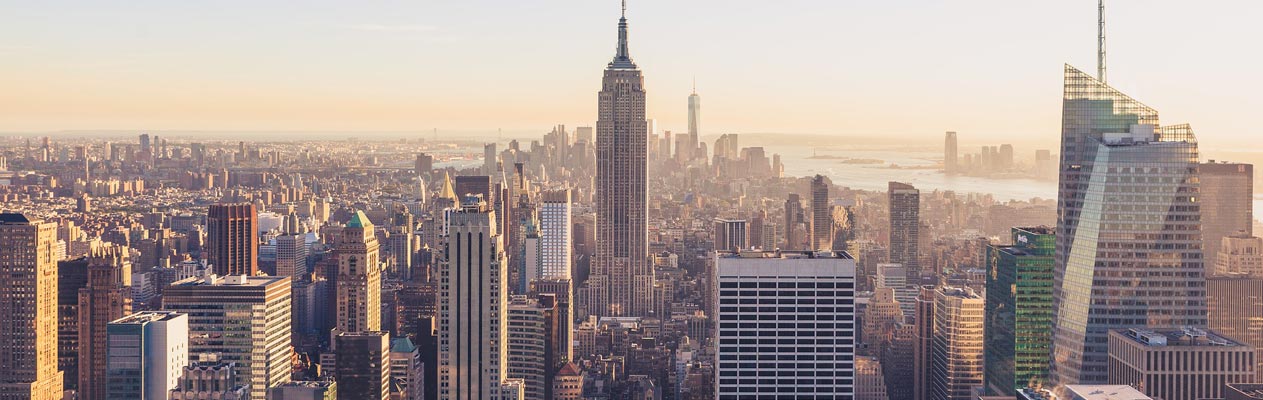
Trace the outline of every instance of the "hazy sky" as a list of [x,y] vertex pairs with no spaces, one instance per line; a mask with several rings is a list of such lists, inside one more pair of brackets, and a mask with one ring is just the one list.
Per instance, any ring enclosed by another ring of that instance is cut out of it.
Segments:
[[[460,129],[545,132],[551,124],[585,125],[594,122],[601,71],[614,53],[619,2],[607,0],[333,2],[329,1],[1,1],[0,6],[0,131],[16,132],[72,129],[221,130],[307,130],[340,131]],[[1095,70],[1095,0],[809,1],[630,0],[631,53],[647,77],[649,115],[665,129],[683,129],[691,78],[695,75],[704,106],[703,132],[784,132],[859,135],[894,135],[939,140],[943,130],[958,130],[964,142],[992,138],[1055,143],[1058,132],[1062,63]],[[1263,100],[1261,1],[1113,0],[1109,4],[1110,83],[1161,111],[1164,123],[1191,122],[1206,148],[1255,146]]]

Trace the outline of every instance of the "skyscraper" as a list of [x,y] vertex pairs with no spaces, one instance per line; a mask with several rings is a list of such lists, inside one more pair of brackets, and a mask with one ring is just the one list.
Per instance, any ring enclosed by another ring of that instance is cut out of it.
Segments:
[[974,388],[983,386],[984,344],[984,300],[970,289],[966,288],[943,287],[935,291],[934,322],[934,335],[931,348],[930,367],[931,383],[928,398],[935,400],[972,400],[977,398]]
[[337,361],[334,368],[334,376],[337,383],[338,398],[350,400],[384,400],[390,398],[390,336],[388,332],[372,331],[338,333],[335,337]]
[[908,282],[915,284],[920,282],[921,271],[919,265],[919,213],[920,209],[919,190],[910,185],[897,182],[889,182],[888,187],[889,215],[889,251],[888,262],[901,264],[905,267],[908,275]]
[[1055,324],[1051,381],[1057,385],[1106,383],[1107,377],[1107,330],[1143,327],[1203,327],[1207,324],[1199,216],[1198,153],[1194,135],[1187,125],[1158,128],[1158,113],[1087,74],[1066,65],[1065,82],[1054,289]]
[[1215,266],[1223,238],[1243,233],[1247,236],[1253,235],[1253,168],[1251,164],[1212,162],[1199,165],[1200,194],[1203,249],[1203,257],[1206,267]]
[[337,319],[335,327],[337,332],[381,331],[381,270],[379,260],[379,246],[375,232],[375,227],[362,211],[356,211],[343,229],[333,250],[338,263],[337,289]]
[[0,270],[5,276],[0,283],[0,307],[0,353],[0,400],[53,400],[62,398],[63,374],[58,370],[57,267],[53,249],[57,238],[57,223],[32,220],[21,214],[0,213]]
[[307,280],[308,266],[308,251],[305,240],[305,235],[301,234],[285,234],[276,237],[276,244],[277,254],[276,269],[277,275],[284,276],[290,276],[295,282],[303,280]]
[[913,336],[913,400],[930,400],[933,381],[931,373],[931,362],[936,319],[935,318],[936,292],[932,286],[922,286],[916,300],[914,323],[915,329]]
[[572,246],[571,189],[560,190],[543,192],[541,205],[539,209],[539,231],[541,242],[540,250],[541,262],[541,279],[571,279]]
[[[851,398],[855,393],[855,317],[854,310],[855,260],[845,252],[780,251],[776,252],[716,252],[714,280],[717,288],[713,295],[717,304],[716,393],[719,400],[759,397]],[[774,362],[769,360],[784,360],[794,354],[811,356],[814,362]]]
[[445,254],[446,258],[439,266],[439,294],[438,301],[439,337],[438,352],[439,398],[447,400],[463,400],[495,398],[499,395],[502,381],[506,378],[506,361],[507,261],[502,238],[496,227],[495,215],[480,198],[472,197],[457,211],[450,214]]
[[[688,97],[688,126],[689,144],[694,150],[697,146],[700,135],[701,104],[700,97],[696,91],[695,85],[692,92]],[[717,153],[721,150],[716,149]]]
[[1208,320],[1210,329],[1236,341],[1252,346],[1256,349],[1256,382],[1263,382],[1263,275],[1236,274],[1207,277],[1208,309]]
[[958,154],[957,133],[953,131],[948,131],[945,135],[944,158],[944,172],[948,174],[954,174],[959,172],[958,167]]
[[[87,285],[79,291],[78,353],[79,357],[78,382],[79,398],[86,400],[106,399],[107,339],[107,325],[116,320],[132,313],[131,294],[132,289],[130,284],[132,270],[127,248],[115,245],[109,245],[92,251],[88,258],[88,278]],[[165,396],[165,388],[161,393]]]
[[748,241],[747,222],[744,220],[717,218],[713,221],[714,231],[714,250],[719,251],[732,251],[749,248]]
[[1018,389],[1046,381],[1051,343],[1053,283],[1055,236],[1053,228],[1043,227],[1012,228],[1013,246],[988,245],[986,265],[986,345],[985,376],[988,394],[1000,396],[1014,395]]
[[247,386],[251,399],[265,398],[268,388],[290,380],[294,350],[291,346],[291,282],[289,277],[249,276],[238,275],[222,277],[212,275],[204,278],[195,277],[179,281],[164,290],[163,309],[190,315],[189,326],[189,352],[193,354],[217,353],[222,361],[235,364],[236,384]]
[[795,193],[789,193],[784,206],[785,217],[784,222],[785,241],[784,246],[784,250],[801,250],[805,249],[802,245],[805,241],[803,237],[805,231],[800,231],[799,227],[805,222],[804,212],[801,200],[799,195]]
[[811,181],[811,245],[811,250],[831,250],[833,246],[833,225],[829,202],[829,184],[822,175],[816,175]]
[[189,343],[188,315],[174,312],[144,311],[117,319],[108,323],[105,329],[109,335],[101,343],[102,347],[108,346],[108,363],[102,361],[102,380],[100,399],[125,399],[152,400],[167,399],[170,390],[176,388],[189,360]]
[[552,390],[545,385],[545,377],[552,367],[546,362],[549,338],[546,321],[552,310],[543,306],[538,300],[523,296],[512,296],[507,308],[506,374],[507,378],[523,380],[525,400],[547,400],[546,393]]
[[207,260],[217,275],[257,275],[258,242],[258,231],[257,212],[254,203],[236,203],[234,204],[214,204],[209,207],[207,221],[207,245],[204,251]]
[[641,316],[649,314],[654,280],[653,269],[647,264],[646,188],[647,124],[645,116],[645,93],[643,75],[629,55],[627,23],[624,3],[623,16],[619,19],[617,53],[605,70],[598,105],[597,138],[597,173],[595,178],[596,230],[596,255],[593,261],[590,282],[599,298],[592,300],[605,316]]
[[[484,145],[483,174],[490,175],[497,171],[498,167],[497,152],[497,147],[496,143],[488,143]],[[465,193],[457,193],[463,196]]]

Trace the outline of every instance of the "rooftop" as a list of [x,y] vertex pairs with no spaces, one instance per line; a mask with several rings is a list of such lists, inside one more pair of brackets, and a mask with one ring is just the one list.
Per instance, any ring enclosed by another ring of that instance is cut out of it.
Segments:
[[827,259],[831,258],[853,260],[854,258],[848,253],[844,251],[786,251],[782,250],[770,251],[748,250],[743,250],[738,252],[730,251],[716,251],[717,258],[767,259]]
[[112,321],[110,324],[136,324],[148,322],[165,321],[171,320],[184,315],[186,315],[178,312],[168,311],[141,311]]
[[1255,399],[1263,399],[1263,383],[1231,383],[1226,385],[1227,387],[1227,391],[1234,392],[1238,392],[1248,398]]
[[25,215],[18,213],[0,213],[0,223],[5,224],[23,224],[31,222]]
[[1152,400],[1152,398],[1132,387],[1127,385],[1066,385],[1065,388],[1071,399],[1081,398],[1085,400]]
[[1217,334],[1211,331],[1192,327],[1188,327],[1180,329],[1152,330],[1135,328],[1131,329],[1112,331],[1137,343],[1150,347],[1176,346],[1185,347],[1210,346],[1221,347],[1234,347],[1243,346],[1243,344]]

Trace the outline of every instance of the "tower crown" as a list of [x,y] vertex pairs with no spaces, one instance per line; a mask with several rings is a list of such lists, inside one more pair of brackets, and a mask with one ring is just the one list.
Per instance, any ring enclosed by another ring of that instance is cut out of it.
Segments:
[[614,59],[608,65],[607,69],[636,69],[637,67],[629,55],[626,11],[626,0],[622,1],[622,12],[618,26],[618,42]]

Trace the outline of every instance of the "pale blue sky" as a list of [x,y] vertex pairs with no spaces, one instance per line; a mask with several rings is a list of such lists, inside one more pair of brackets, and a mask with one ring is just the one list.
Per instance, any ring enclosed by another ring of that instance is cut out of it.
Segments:
[[[544,131],[552,124],[584,125],[593,122],[601,72],[613,53],[619,2],[610,0],[502,1],[480,0],[372,2],[292,1],[2,1],[0,14],[0,132],[75,129],[344,130],[469,130]],[[650,114],[665,129],[683,129],[690,81],[695,74],[704,103],[704,132],[790,132],[859,135],[876,134],[938,139],[945,130],[959,130],[963,138],[1020,138],[1054,144],[1058,130],[1062,64],[1067,62],[1089,71],[1095,68],[1095,0],[817,1],[630,0],[631,55],[645,72]],[[1161,111],[1164,123],[1191,122],[1206,147],[1253,147],[1258,130],[1254,118],[1263,109],[1260,44],[1263,1],[1112,0],[1109,4],[1110,83]]]

